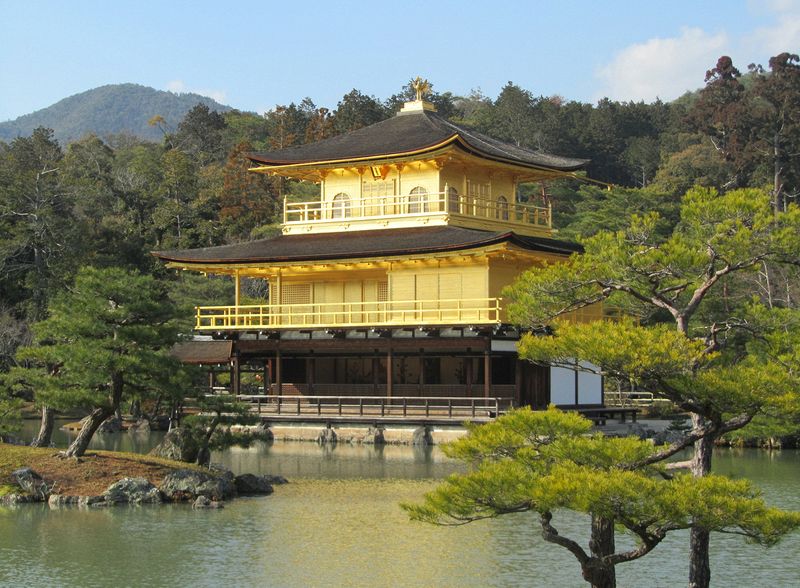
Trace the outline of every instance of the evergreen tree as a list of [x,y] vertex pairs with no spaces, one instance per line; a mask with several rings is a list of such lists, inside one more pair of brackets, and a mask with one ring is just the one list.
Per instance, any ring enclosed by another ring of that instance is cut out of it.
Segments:
[[175,140],[177,147],[188,154],[201,166],[212,162],[221,160],[224,156],[223,147],[223,134],[227,124],[224,116],[218,112],[210,109],[206,104],[197,103],[184,117],[178,125]]
[[[452,475],[419,505],[403,505],[414,519],[440,524],[461,524],[481,519],[529,511],[537,512],[544,540],[565,548],[577,559],[586,582],[597,588],[616,587],[616,565],[648,555],[671,531],[700,526],[707,531],[735,532],[765,545],[773,545],[786,533],[800,525],[800,513],[789,513],[766,507],[759,495],[746,481],[735,482],[723,477],[709,476],[700,479],[685,475],[667,477],[663,467],[643,466],[658,449],[647,442],[632,438],[611,438],[600,435],[586,436],[592,424],[582,417],[552,409],[542,413],[521,408],[485,425],[471,427],[466,437],[445,446],[445,453],[472,466],[468,473]],[[591,516],[589,549],[557,530],[554,520],[563,509],[585,513]],[[636,545],[629,549],[618,549],[615,538],[620,531],[636,539]]]
[[72,212],[71,194],[63,187],[61,172],[63,153],[51,130],[39,127],[28,137],[16,138],[10,145],[0,144],[0,293],[4,302],[18,307],[20,313],[35,321],[44,316],[50,292],[58,288],[65,278],[63,266],[69,259],[68,251]]
[[788,202],[800,196],[800,113],[798,107],[798,99],[800,95],[800,56],[785,52],[769,59],[770,74],[765,75],[761,67],[752,67],[753,71],[759,74],[749,93],[753,95],[755,126],[754,148],[757,153],[766,154],[767,168],[767,175],[771,176],[773,203],[776,211],[784,210]]
[[[775,217],[768,194],[759,190],[740,190],[721,195],[712,190],[695,189],[686,195],[681,210],[681,222],[671,234],[662,237],[657,230],[659,218],[656,213],[634,218],[624,231],[599,233],[584,241],[585,254],[573,256],[567,263],[526,272],[508,291],[512,321],[538,330],[552,324],[553,319],[600,301],[638,315],[644,324],[598,322],[590,324],[557,323],[552,336],[524,337],[519,354],[532,360],[574,367],[576,360],[597,364],[601,372],[629,381],[668,398],[692,414],[692,434],[659,456],[660,460],[693,442],[694,454],[688,465],[696,476],[706,476],[711,470],[711,452],[715,438],[746,425],[768,407],[795,399],[798,381],[789,367],[777,361],[759,362],[741,351],[741,338],[747,335],[734,307],[724,301],[726,284],[734,276],[767,262],[800,264],[800,209],[794,207]],[[698,525],[691,531],[691,586],[707,586],[710,580],[707,531]],[[647,327],[646,323],[670,321],[671,327]]]
[[49,317],[34,325],[35,340],[33,345],[20,350],[17,357],[29,363],[27,374],[20,368],[10,374],[19,381],[27,380],[35,389],[39,402],[55,408],[70,408],[81,407],[91,411],[77,437],[66,451],[66,456],[79,456],[83,454],[97,428],[109,417],[118,412],[124,399],[148,398],[157,393],[182,394],[184,384],[182,366],[167,353],[177,337],[174,306],[169,300],[163,286],[151,277],[117,268],[98,269],[87,267],[80,270],[71,289],[54,297],[49,306]]
[[375,97],[365,95],[354,88],[340,100],[333,116],[333,123],[335,132],[340,134],[352,131],[381,121],[387,118],[389,114],[386,109]]

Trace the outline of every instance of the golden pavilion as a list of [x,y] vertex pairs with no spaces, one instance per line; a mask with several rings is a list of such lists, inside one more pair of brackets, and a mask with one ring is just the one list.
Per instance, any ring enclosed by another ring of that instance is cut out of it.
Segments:
[[[417,81],[417,99],[406,103],[397,116],[358,130],[314,143],[274,151],[249,154],[253,172],[312,182],[319,186],[319,198],[308,202],[285,201],[281,235],[245,243],[198,249],[155,252],[171,268],[231,276],[236,285],[233,305],[196,307],[196,338],[180,352],[187,362],[224,365],[231,373],[230,392],[243,394],[242,374],[256,374],[255,391],[265,406],[290,404],[299,416],[347,416],[346,406],[380,406],[381,416],[388,418],[396,407],[403,405],[402,419],[424,404],[427,416],[447,414],[464,421],[463,407],[470,406],[473,417],[499,412],[510,406],[602,406],[602,383],[597,376],[519,361],[516,352],[519,330],[507,322],[501,291],[522,272],[543,263],[562,260],[580,249],[576,244],[555,239],[550,206],[535,206],[518,201],[518,184],[568,176],[585,166],[588,161],[552,155],[509,144],[443,119],[424,98],[425,83]],[[262,304],[243,304],[240,285],[243,279],[265,280],[269,299]]]

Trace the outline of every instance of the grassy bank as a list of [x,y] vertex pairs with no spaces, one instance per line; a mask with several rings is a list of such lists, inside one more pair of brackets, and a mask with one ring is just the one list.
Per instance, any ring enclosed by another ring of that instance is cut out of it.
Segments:
[[157,486],[167,474],[178,469],[203,469],[198,466],[140,454],[100,451],[91,451],[79,460],[58,458],[56,450],[49,448],[35,448],[4,444],[0,444],[0,495],[17,490],[10,477],[11,472],[22,467],[30,467],[39,474],[49,483],[55,483],[54,493],[68,495],[100,495],[112,484],[125,477],[144,477]]

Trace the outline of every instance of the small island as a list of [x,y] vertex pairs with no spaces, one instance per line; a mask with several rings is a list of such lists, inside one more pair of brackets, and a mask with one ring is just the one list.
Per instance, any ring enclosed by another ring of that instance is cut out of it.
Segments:
[[70,505],[99,507],[126,504],[151,504],[189,502],[196,508],[221,508],[222,502],[238,496],[272,494],[274,484],[286,483],[285,479],[279,476],[244,474],[237,476],[220,466],[208,468],[148,455],[102,451],[91,451],[78,458],[66,458],[51,448],[38,448],[0,444],[0,505],[46,502],[52,507]]

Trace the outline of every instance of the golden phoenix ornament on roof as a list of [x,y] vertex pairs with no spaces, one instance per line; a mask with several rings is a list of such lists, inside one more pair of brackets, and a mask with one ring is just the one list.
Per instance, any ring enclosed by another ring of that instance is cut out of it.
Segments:
[[430,93],[431,85],[428,81],[418,76],[411,81],[411,87],[415,90],[416,94],[416,100],[421,102],[429,91]]

